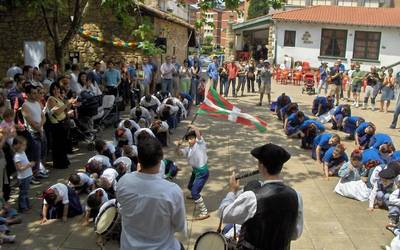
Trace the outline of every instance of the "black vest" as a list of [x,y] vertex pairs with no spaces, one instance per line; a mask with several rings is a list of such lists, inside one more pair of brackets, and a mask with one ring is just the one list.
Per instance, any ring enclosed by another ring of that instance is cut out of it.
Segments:
[[257,209],[254,217],[246,221],[242,226],[238,244],[238,249],[243,250],[249,249],[258,250],[282,250],[289,249],[292,236],[294,234],[296,227],[298,211],[298,197],[296,191],[280,182],[276,182],[272,183],[268,183],[261,187],[253,191],[256,195],[257,201]]

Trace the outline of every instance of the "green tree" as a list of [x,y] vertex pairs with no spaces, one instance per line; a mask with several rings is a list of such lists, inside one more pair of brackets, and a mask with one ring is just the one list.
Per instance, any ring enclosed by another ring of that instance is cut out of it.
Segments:
[[271,7],[275,9],[280,9],[282,6],[282,1],[280,0],[250,0],[249,6],[248,9],[248,19],[250,19],[262,16],[268,14]]
[[[65,50],[71,40],[78,32],[89,3],[94,3],[98,0],[2,0],[0,3],[0,9],[24,7],[32,17],[41,18],[44,22],[49,35],[53,42],[54,46],[54,51],[57,62],[63,71],[65,63],[64,58]],[[153,29],[150,23],[144,21],[140,14],[138,3],[144,0],[101,0],[101,9],[109,11],[120,21],[122,25],[132,30],[132,34],[140,39],[138,47],[148,54],[158,54],[162,51],[155,47]],[[197,21],[196,26],[201,27],[205,22],[205,13],[210,9],[218,7],[223,1],[227,10],[237,10],[242,0],[203,0],[198,3],[201,13],[201,18]],[[181,4],[186,4],[186,0],[177,0]],[[266,1],[278,1],[276,0],[263,0]]]

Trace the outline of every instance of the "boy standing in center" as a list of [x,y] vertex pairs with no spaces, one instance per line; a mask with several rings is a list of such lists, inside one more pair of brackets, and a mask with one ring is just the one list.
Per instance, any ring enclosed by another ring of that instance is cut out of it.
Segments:
[[193,125],[189,125],[190,131],[186,134],[185,138],[188,142],[189,146],[184,148],[180,148],[182,142],[179,142],[177,148],[177,153],[186,157],[190,166],[193,168],[192,173],[190,180],[188,184],[188,188],[191,192],[189,199],[193,199],[200,210],[200,214],[193,220],[201,220],[206,219],[210,216],[204,202],[203,198],[200,193],[208,179],[209,175],[207,160],[208,160],[207,153],[207,149],[206,144],[198,128]]

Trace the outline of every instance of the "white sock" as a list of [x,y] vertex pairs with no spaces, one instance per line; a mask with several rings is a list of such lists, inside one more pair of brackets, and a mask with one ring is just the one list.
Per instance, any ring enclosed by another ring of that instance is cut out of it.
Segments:
[[204,201],[202,197],[198,198],[200,199],[195,200],[196,207],[197,205],[200,211],[200,216],[204,216],[208,214],[208,211],[205,205]]

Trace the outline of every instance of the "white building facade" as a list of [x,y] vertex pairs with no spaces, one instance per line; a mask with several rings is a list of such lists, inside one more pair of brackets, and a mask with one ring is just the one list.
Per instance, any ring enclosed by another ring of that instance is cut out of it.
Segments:
[[[393,23],[392,28],[387,25],[384,28],[381,24],[373,25],[360,25],[360,21],[354,24],[333,24],[318,22],[313,22],[297,20],[283,20],[280,17],[277,21],[275,18],[275,61],[279,64],[283,63],[285,54],[291,57],[296,61],[308,61],[312,67],[318,67],[322,61],[332,64],[335,60],[340,58],[344,64],[348,65],[353,62],[359,62],[363,70],[368,70],[370,66],[388,66],[396,63],[400,61],[400,24]],[[394,70],[400,70],[400,66],[396,66]],[[301,17],[302,13],[295,14]],[[326,20],[330,20],[328,16]],[[296,11],[301,12],[301,10]]]

